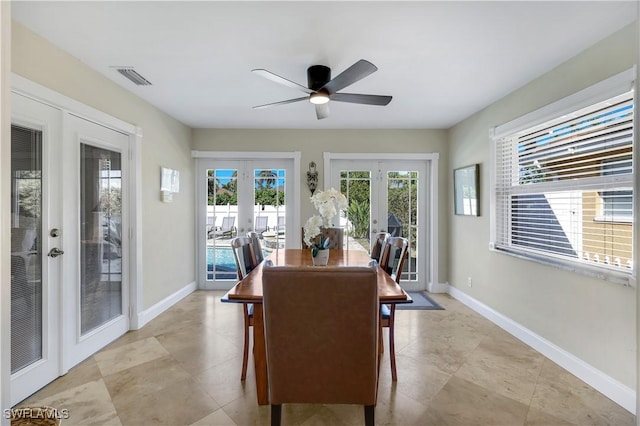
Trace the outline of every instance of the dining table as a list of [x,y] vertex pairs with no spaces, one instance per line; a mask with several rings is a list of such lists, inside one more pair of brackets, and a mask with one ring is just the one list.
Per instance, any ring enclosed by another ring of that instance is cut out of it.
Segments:
[[[262,306],[263,295],[262,288],[262,273],[264,265],[268,262],[276,266],[286,266],[320,268],[324,266],[314,266],[311,255],[311,249],[275,249],[271,254],[224,295],[221,301],[232,303],[253,303],[253,339],[254,343],[253,352],[257,399],[259,405],[269,405],[268,381],[263,311]],[[389,304],[412,303],[412,299],[393,278],[378,265],[377,270],[378,298],[381,304]],[[367,266],[371,261],[368,252],[361,250],[335,250],[331,250],[327,266],[340,267]]]

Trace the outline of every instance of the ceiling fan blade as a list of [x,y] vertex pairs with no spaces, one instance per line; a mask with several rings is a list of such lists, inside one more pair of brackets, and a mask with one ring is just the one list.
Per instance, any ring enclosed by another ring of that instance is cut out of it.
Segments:
[[272,103],[256,106],[253,107],[253,109],[257,109],[269,107],[274,106],[287,104],[301,101],[308,100],[308,97],[301,97],[299,98],[291,99],[283,101]]
[[313,93],[313,91],[304,86],[284,78],[264,69],[253,69],[252,72],[265,78],[275,82],[292,88],[297,89],[309,94]]
[[330,96],[330,98],[333,101],[363,104],[383,106],[389,104],[392,99],[392,96],[371,95],[363,94],[336,93]]
[[317,118],[319,120],[326,118],[329,116],[329,107],[328,103],[324,103],[326,104],[316,104],[315,106]]
[[344,88],[362,79],[376,71],[377,71],[377,67],[368,61],[361,59],[324,85],[322,89],[326,90],[331,94],[335,93]]

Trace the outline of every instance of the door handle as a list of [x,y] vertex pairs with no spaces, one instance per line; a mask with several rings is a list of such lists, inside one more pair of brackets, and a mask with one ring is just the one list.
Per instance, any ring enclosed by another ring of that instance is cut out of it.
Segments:
[[64,251],[54,247],[49,251],[48,256],[54,258],[64,254]]

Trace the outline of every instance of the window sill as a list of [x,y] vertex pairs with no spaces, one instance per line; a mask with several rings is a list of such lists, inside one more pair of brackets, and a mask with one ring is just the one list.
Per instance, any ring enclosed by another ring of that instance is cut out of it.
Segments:
[[607,223],[613,223],[626,224],[630,225],[634,222],[632,217],[618,216],[596,216],[593,220],[594,222]]
[[574,262],[525,252],[518,250],[503,248],[496,248],[490,243],[490,251],[501,253],[521,259],[531,261],[564,270],[581,274],[628,287],[635,287],[634,271],[630,270],[626,272],[610,269],[604,266],[595,266],[579,261]]

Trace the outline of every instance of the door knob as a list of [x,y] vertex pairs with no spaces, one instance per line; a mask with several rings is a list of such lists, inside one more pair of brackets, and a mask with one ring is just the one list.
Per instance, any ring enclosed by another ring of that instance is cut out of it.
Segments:
[[64,251],[54,247],[49,251],[48,256],[54,258],[64,254]]

